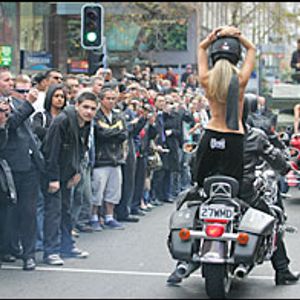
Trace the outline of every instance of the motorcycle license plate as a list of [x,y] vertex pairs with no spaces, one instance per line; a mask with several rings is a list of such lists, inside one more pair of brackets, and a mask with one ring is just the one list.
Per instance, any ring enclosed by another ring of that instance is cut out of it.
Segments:
[[232,220],[234,217],[234,209],[235,208],[222,205],[202,205],[200,208],[200,219],[221,219]]

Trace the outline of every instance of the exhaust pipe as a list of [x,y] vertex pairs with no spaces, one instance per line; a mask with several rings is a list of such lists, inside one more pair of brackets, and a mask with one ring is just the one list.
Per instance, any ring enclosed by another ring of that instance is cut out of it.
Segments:
[[181,262],[177,265],[176,270],[176,274],[181,278],[185,278],[187,277],[200,266],[200,263],[190,262]]
[[187,276],[188,272],[188,264],[184,262],[181,262],[181,264],[180,262],[176,268],[176,272],[178,276],[178,277],[183,278]]
[[242,280],[243,279],[246,277],[249,271],[249,267],[250,266],[246,267],[244,265],[239,265],[235,270],[234,272],[234,276],[238,279]]

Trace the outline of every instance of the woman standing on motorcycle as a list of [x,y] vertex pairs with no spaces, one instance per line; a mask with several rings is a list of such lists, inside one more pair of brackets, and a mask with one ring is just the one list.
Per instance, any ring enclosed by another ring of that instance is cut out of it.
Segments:
[[[202,187],[204,178],[211,175],[220,174],[233,177],[238,180],[242,177],[243,167],[243,140],[244,130],[242,124],[242,120],[243,102],[245,89],[255,64],[255,57],[256,49],[253,43],[248,40],[237,28],[230,26],[225,26],[214,29],[205,39],[200,42],[198,50],[198,63],[199,79],[201,84],[205,91],[210,107],[211,116],[203,135],[199,142],[193,173],[194,180],[197,181],[199,187]],[[247,51],[244,62],[240,69],[236,67],[240,59],[241,51],[241,44]],[[210,46],[210,58],[212,63],[212,67],[209,71],[209,66],[207,50]]]

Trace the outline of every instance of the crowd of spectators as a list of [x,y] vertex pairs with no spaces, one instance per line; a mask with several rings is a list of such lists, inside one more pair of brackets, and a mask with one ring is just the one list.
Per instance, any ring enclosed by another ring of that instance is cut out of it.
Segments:
[[75,238],[85,232],[93,233],[108,229],[126,229],[125,222],[137,222],[156,207],[172,202],[181,191],[190,187],[192,183],[189,167],[189,154],[183,151],[186,144],[196,144],[209,119],[208,101],[203,94],[191,65],[187,65],[184,73],[180,76],[169,67],[164,74],[155,73],[151,68],[137,65],[129,73],[124,67],[117,78],[109,68],[100,68],[93,76],[68,74],[63,74],[59,69],[53,69],[32,75],[20,74],[14,77],[8,69],[0,69],[0,159],[7,161],[13,175],[17,196],[17,204],[0,204],[0,252],[2,261],[13,262],[17,259],[23,259],[23,270],[34,270],[36,265],[35,256],[37,251],[43,251],[43,262],[50,265],[63,265],[66,257],[85,258],[90,254],[76,247]]

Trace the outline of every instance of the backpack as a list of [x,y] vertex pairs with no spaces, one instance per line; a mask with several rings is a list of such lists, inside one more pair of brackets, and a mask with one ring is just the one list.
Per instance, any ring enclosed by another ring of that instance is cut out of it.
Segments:
[[15,186],[11,170],[6,160],[0,159],[0,205],[15,205],[17,202],[17,195]]

